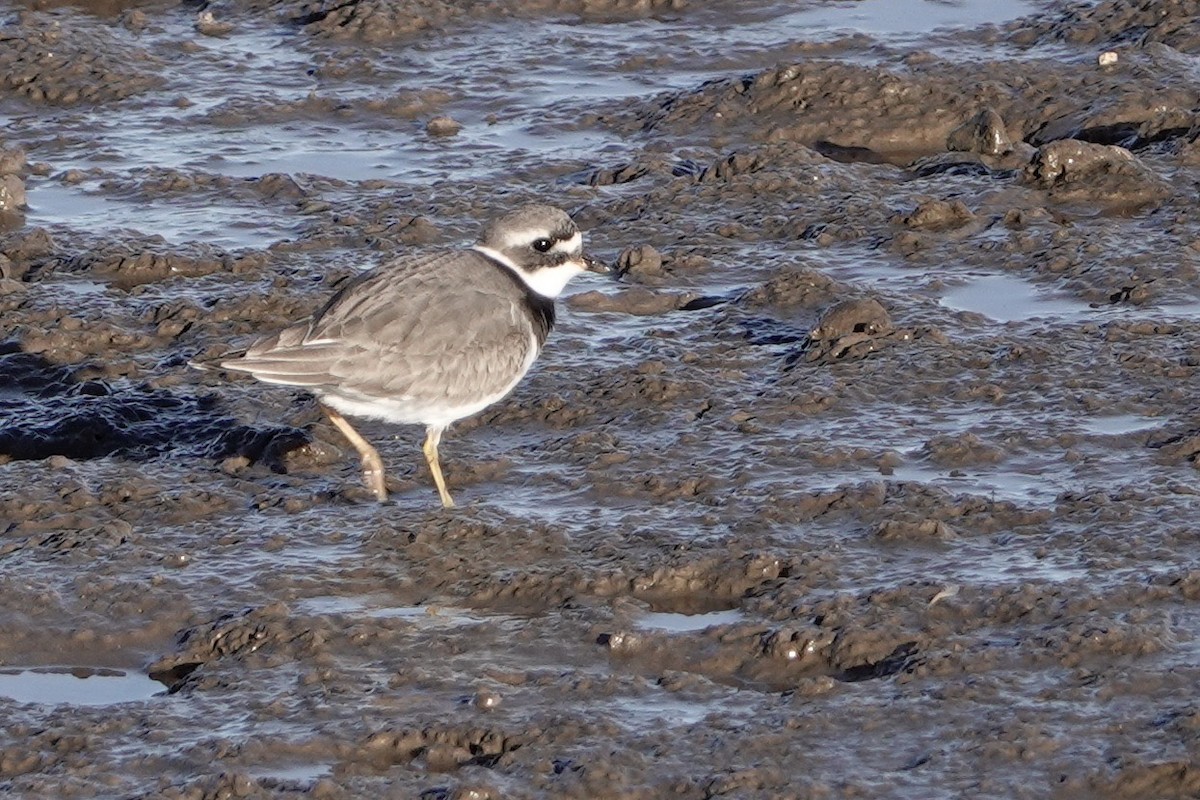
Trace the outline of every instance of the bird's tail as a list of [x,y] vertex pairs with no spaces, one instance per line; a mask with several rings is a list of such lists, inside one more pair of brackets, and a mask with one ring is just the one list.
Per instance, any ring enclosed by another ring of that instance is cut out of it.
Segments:
[[218,371],[223,371],[230,369],[229,362],[235,361],[240,358],[245,354],[245,350],[231,351],[214,356],[210,356],[198,357],[187,361],[187,366],[196,370],[213,372]]

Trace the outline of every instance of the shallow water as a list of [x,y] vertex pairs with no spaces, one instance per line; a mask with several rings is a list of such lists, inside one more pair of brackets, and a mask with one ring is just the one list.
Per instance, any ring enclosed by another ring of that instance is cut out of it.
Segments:
[[[939,2],[914,0],[903,2],[818,3],[794,11],[790,5],[762,4],[752,11],[761,21],[735,25],[703,14],[688,27],[669,19],[632,20],[624,24],[552,19],[521,28],[521,48],[513,50],[510,24],[486,24],[405,48],[399,60],[372,46],[354,56],[370,60],[373,71],[349,78],[326,78],[313,70],[313,45],[285,31],[268,33],[240,25],[223,39],[196,38],[191,32],[192,16],[174,10],[136,40],[164,59],[162,90],[111,115],[102,110],[58,109],[36,121],[18,113],[6,120],[9,130],[39,129],[44,125],[87,131],[87,135],[26,145],[31,161],[52,161],[55,170],[48,179],[30,181],[28,222],[103,234],[119,227],[164,236],[173,244],[201,239],[226,248],[262,247],[287,236],[262,209],[219,200],[189,209],[186,198],[116,199],[90,181],[64,185],[59,178],[66,170],[100,170],[104,180],[120,183],[144,168],[181,170],[241,179],[276,173],[349,181],[503,180],[504,174],[600,153],[613,160],[629,156],[634,146],[623,138],[579,129],[570,116],[592,98],[606,101],[689,87],[734,70],[758,66],[772,49],[788,45],[799,31],[816,42],[848,31],[883,37],[1009,21],[1030,10],[1032,3]],[[397,120],[377,120],[364,105],[393,99],[401,70],[404,82],[445,98],[432,102],[413,100]],[[436,108],[466,126],[451,143],[423,132],[420,118]],[[184,60],[169,51],[184,39],[198,45]],[[326,101],[344,110],[347,120],[329,119]],[[562,64],[541,55],[556,50],[573,54]],[[655,42],[652,63],[643,63],[649,41]],[[179,98],[187,98],[184,107],[163,111]],[[253,225],[238,224],[253,212]]]
[[946,293],[939,302],[950,308],[978,313],[1000,322],[1046,318],[1070,318],[1082,316],[1094,311],[1085,304],[1069,299],[1057,299],[1046,296],[1026,281],[1005,276],[987,276],[974,278]]
[[735,609],[695,614],[689,614],[665,612],[649,612],[639,617],[637,621],[638,627],[649,629],[659,629],[679,633],[703,630],[712,626],[732,624],[743,621],[743,614]]
[[[6,9],[0,115],[5,144],[25,149],[27,206],[0,248],[0,665],[7,716],[0,728],[0,788],[13,797],[247,796],[596,797],[1165,797],[1194,795],[1195,516],[1200,309],[1194,96],[1197,21],[1175,9],[1156,16],[1136,3],[820,2],[410,4],[399,0],[320,7],[281,0],[209,8],[231,31],[202,36],[192,7]],[[387,463],[392,503],[378,506],[361,487],[353,454],[302,393],[188,368],[311,313],[340,279],[406,251],[469,242],[483,219],[530,200],[551,201],[573,212],[595,254],[631,267],[618,283],[580,277],[559,304],[558,326],[534,369],[509,398],[447,432],[441,459],[459,508],[440,510],[420,453],[421,431],[362,423]],[[1014,149],[1002,155],[948,148],[951,131],[988,107],[1003,121]],[[1058,176],[1037,155],[1074,136],[1077,154]],[[464,126],[455,136],[434,136],[425,126],[445,114]],[[92,87],[94,99],[62,102],[44,94]],[[1129,143],[1129,158],[1082,145]],[[844,299],[877,302],[838,315]]]
[[73,667],[50,668],[39,667],[26,670],[14,670],[6,668],[0,671],[0,696],[18,703],[40,705],[103,706],[147,700],[166,693],[162,684],[144,675],[116,670]]

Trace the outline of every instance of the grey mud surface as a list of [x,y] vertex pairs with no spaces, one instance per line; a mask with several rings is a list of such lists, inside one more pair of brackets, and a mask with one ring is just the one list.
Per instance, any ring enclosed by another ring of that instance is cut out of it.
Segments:
[[[1112,0],[1101,4],[677,2],[645,0],[230,0],[212,5],[108,1],[0,5],[0,793],[13,798],[1174,798],[1200,795],[1200,531],[1196,515],[1200,445],[1200,145],[1200,2]],[[538,367],[510,398],[449,432],[441,452],[458,510],[441,511],[419,453],[420,430],[363,425],[390,465],[394,504],[379,507],[361,486],[352,453],[304,395],[188,369],[186,361],[222,353],[314,310],[346,277],[404,250],[469,241],[483,218],[535,198],[572,210],[596,254],[622,266],[622,281],[578,280]]]

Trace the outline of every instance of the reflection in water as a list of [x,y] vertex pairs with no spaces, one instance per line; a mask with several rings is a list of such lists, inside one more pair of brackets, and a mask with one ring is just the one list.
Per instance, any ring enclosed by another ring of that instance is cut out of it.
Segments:
[[1119,414],[1115,415],[1090,417],[1082,420],[1082,426],[1089,433],[1101,435],[1118,435],[1149,430],[1160,426],[1164,421],[1160,418],[1143,416],[1136,414]]
[[160,683],[142,674],[102,668],[38,668],[22,670],[0,669],[0,697],[6,697],[21,703],[52,705],[60,704],[94,706],[140,701],[166,692],[166,688]]
[[308,783],[329,773],[333,770],[331,764],[319,762],[278,767],[264,766],[251,768],[248,773],[255,778],[266,778],[289,782]]
[[640,616],[635,623],[637,628],[648,629],[659,629],[678,633],[704,630],[712,626],[733,624],[744,620],[744,615],[738,610],[733,609],[695,614],[689,614],[665,612],[648,612]]
[[1048,297],[1027,281],[1009,275],[996,275],[969,279],[968,283],[947,292],[941,301],[942,305],[956,310],[975,312],[1001,322],[1032,319],[1042,317],[1073,317],[1095,312],[1085,303],[1070,299]]

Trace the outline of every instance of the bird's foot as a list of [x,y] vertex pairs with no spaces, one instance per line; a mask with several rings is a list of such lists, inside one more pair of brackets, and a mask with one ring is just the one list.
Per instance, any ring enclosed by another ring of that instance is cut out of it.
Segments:
[[374,495],[377,501],[381,503],[386,502],[388,498],[385,473],[382,464],[364,464],[362,473],[364,484]]

